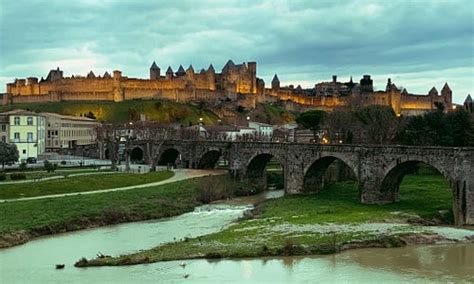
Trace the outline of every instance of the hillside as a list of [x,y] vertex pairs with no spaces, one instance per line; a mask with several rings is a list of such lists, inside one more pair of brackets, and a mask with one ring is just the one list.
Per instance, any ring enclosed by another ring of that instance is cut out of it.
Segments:
[[39,112],[50,112],[62,114],[79,116],[92,112],[97,120],[117,123],[121,123],[140,119],[140,114],[144,114],[148,120],[156,121],[164,123],[178,122],[185,126],[198,123],[201,116],[205,125],[213,125],[218,119],[217,115],[210,111],[204,108],[200,108],[191,104],[183,104],[170,101],[160,100],[136,100],[138,101],[110,102],[93,102],[89,101],[85,102],[65,102],[37,104],[19,104],[4,106],[0,106],[0,112],[6,111],[19,108]]

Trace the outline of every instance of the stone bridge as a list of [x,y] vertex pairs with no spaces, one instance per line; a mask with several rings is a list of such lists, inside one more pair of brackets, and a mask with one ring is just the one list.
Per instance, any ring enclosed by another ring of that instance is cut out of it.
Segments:
[[248,142],[204,141],[167,141],[157,144],[157,142],[138,141],[130,147],[143,149],[145,163],[151,163],[153,159],[162,165],[170,163],[176,164],[181,167],[194,168],[213,168],[220,157],[228,162],[230,175],[243,181],[248,181],[257,186],[266,186],[266,176],[265,167],[271,159],[278,161],[282,166],[284,173],[285,193],[290,194],[302,193],[321,189],[324,184],[323,176],[329,165],[336,160],[342,161],[346,165],[351,168],[359,184],[360,202],[365,203],[374,203],[378,204],[395,202],[399,200],[399,186],[405,174],[413,169],[414,165],[420,162],[430,165],[439,171],[449,182],[453,191],[453,209],[456,225],[474,224],[474,148],[418,147],[409,146],[333,145],[286,143]]

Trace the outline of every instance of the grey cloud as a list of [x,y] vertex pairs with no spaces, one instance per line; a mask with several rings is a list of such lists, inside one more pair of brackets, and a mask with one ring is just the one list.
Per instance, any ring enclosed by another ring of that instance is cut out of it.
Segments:
[[[282,80],[306,83],[329,78],[331,74],[357,75],[369,72],[375,76],[382,74],[406,74],[412,72],[429,75],[431,70],[471,70],[470,74],[464,74],[445,72],[445,81],[453,82],[456,101],[462,101],[468,92],[473,92],[473,83],[463,78],[473,74],[474,26],[474,3],[469,1],[242,1],[153,1],[30,1],[1,2],[0,26],[1,35],[0,79],[34,75],[45,75],[48,70],[37,69],[53,63],[84,58],[96,64],[90,68],[112,69],[120,68],[129,76],[146,77],[149,64],[155,59],[163,70],[170,64],[174,69],[180,64],[186,65],[192,63],[196,69],[208,66],[212,61],[218,69],[230,58],[237,62],[253,60],[258,62],[258,72],[268,83],[275,72]],[[417,78],[416,91],[423,93],[438,79],[426,77],[423,85],[423,78]]]

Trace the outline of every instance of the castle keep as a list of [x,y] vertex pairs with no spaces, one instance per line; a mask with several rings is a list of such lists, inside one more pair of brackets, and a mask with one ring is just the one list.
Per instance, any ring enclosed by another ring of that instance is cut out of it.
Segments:
[[256,75],[256,62],[236,64],[230,59],[222,69],[220,73],[216,72],[212,64],[206,69],[196,72],[191,64],[186,70],[180,65],[176,72],[169,66],[164,73],[154,61],[150,67],[148,79],[130,78],[122,75],[121,71],[117,70],[110,74],[106,72],[101,76],[97,76],[91,71],[85,76],[64,77],[63,72],[59,68],[50,71],[46,79],[33,77],[19,79],[7,84],[7,92],[0,101],[3,104],[58,102],[63,101],[113,101],[117,102],[140,99],[165,99],[180,102],[203,101],[215,104],[223,102],[230,102],[253,109],[258,102],[276,102],[284,104],[286,108],[297,110],[303,108],[321,108],[329,111],[335,107],[374,104],[391,106],[397,115],[409,115],[420,114],[441,107],[447,110],[452,108],[452,91],[446,82],[439,95],[435,86],[425,95],[410,94],[406,89],[398,88],[389,78],[384,91],[374,91],[371,76],[365,74],[359,82],[353,82],[352,77],[349,82],[339,82],[334,75],[331,81],[318,83],[312,88],[303,89],[299,86],[282,86],[276,73],[269,88],[265,88],[265,82]]

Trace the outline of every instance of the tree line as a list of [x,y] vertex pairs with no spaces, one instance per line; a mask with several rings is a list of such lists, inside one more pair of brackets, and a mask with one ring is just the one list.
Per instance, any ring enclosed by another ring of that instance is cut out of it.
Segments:
[[312,131],[316,142],[326,141],[333,144],[339,143],[352,144],[397,144],[423,146],[474,146],[474,115],[467,112],[461,108],[448,112],[444,112],[443,108],[439,107],[434,111],[416,116],[397,116],[390,106],[372,105],[353,109],[337,109],[331,112],[326,112],[319,110],[313,110],[302,113],[297,117],[296,121],[299,125]]

